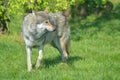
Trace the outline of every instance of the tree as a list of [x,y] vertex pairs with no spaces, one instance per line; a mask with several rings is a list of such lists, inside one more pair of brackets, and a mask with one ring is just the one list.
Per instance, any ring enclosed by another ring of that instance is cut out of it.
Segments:
[[1,0],[0,3],[1,7],[0,5],[0,32],[4,33],[8,31],[7,25],[7,21],[8,23],[10,21],[8,16],[7,13],[7,9],[6,9],[8,6],[8,0]]
[[55,12],[66,9],[66,8],[70,6],[70,4],[74,3],[76,1],[74,0],[21,0],[23,1],[19,0],[0,0],[0,32],[4,33],[4,32],[8,31],[7,22],[10,22],[10,17],[15,14],[19,15],[23,15],[25,10],[25,12],[31,12],[31,10],[43,10],[47,7],[50,11]]
[[92,13],[93,13],[99,16],[104,15],[110,13],[113,8],[113,4],[108,0],[75,0],[75,4],[71,5],[72,13],[73,17],[77,16],[78,17],[84,17]]

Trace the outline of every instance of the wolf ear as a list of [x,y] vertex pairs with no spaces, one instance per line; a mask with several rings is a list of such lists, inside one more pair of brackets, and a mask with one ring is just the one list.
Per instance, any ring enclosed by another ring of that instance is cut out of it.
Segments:
[[67,9],[63,11],[63,15],[66,16],[67,20],[70,20],[71,16],[71,12],[69,7],[68,9]]
[[48,7],[44,10],[47,14],[49,12],[48,9]]
[[65,16],[69,16],[70,14],[70,8],[69,8],[65,10],[64,9],[63,13]]
[[35,15],[36,13],[36,11],[34,10],[32,10],[32,14]]

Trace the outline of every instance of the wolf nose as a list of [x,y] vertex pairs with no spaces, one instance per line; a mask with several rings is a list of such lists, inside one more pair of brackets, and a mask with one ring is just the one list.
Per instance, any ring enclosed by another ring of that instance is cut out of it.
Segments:
[[56,28],[54,28],[53,31],[56,31]]

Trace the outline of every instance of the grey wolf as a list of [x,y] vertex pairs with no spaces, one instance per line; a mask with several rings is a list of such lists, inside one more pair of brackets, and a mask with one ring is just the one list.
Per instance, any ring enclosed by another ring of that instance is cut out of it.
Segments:
[[43,50],[46,43],[50,43],[53,47],[57,48],[60,53],[62,57],[62,61],[66,61],[67,58],[69,53],[69,43],[70,29],[68,24],[67,15],[65,13],[67,12],[53,13],[48,13],[48,12],[46,9],[45,11],[41,11],[29,13],[29,14],[25,16],[22,24],[22,34],[24,42],[25,42],[27,55],[27,65],[28,71],[31,71],[32,67],[31,59],[32,53],[32,48],[34,48],[34,47],[39,49],[39,52],[35,67],[38,68],[39,68],[41,60],[42,60],[43,56]]

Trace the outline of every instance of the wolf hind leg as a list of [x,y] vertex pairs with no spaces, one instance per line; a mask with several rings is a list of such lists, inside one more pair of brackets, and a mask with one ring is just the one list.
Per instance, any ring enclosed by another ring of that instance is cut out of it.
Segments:
[[63,50],[60,43],[60,39],[58,37],[54,39],[52,44],[53,46],[53,47],[57,48],[61,55],[63,63],[64,62],[66,61],[66,55],[64,55],[65,50],[64,52]]
[[60,39],[60,43],[62,48],[64,49],[62,50],[66,50],[65,51],[68,56],[70,53],[70,40],[68,39]]
[[65,31],[61,37],[60,36],[60,41],[61,47],[63,51],[65,59],[66,58],[67,59],[70,52],[70,43],[69,34],[69,30],[70,29],[66,30],[66,33]]
[[62,48],[65,60],[66,58],[67,60],[69,53],[69,43],[67,39],[67,41],[63,39],[60,39],[61,48]]

